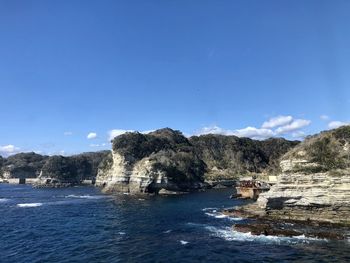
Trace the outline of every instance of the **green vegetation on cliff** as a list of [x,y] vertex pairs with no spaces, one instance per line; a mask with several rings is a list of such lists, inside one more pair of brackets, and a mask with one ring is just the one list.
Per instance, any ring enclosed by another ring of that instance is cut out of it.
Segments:
[[277,173],[279,168],[279,158],[293,147],[299,143],[298,141],[290,141],[280,138],[273,138],[263,141],[259,141],[246,138],[241,138],[234,136],[215,135],[209,134],[210,135],[195,136],[191,137],[190,141],[193,145],[197,153],[200,157],[208,166],[208,178],[215,180],[215,178],[220,177],[224,178],[237,177],[248,174],[266,172],[273,173]]
[[307,137],[304,142],[286,154],[285,159],[291,158],[296,159],[303,159],[308,162],[315,164],[312,166],[299,166],[294,169],[310,173],[334,170],[341,169],[350,168],[350,126],[344,126],[333,130],[321,132],[320,134]]

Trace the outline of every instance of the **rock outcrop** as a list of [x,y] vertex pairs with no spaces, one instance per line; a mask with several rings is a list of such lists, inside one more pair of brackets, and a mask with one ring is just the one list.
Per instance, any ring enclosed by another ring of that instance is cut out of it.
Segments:
[[57,187],[77,185],[81,184],[85,180],[90,180],[94,182],[97,175],[98,166],[102,161],[109,153],[109,151],[103,151],[99,152],[92,152],[75,155],[67,157],[61,156],[52,156],[48,158],[42,168],[36,184],[37,187],[41,187],[45,186],[50,187]]
[[321,221],[330,223],[350,225],[350,126],[345,126],[334,130],[323,132],[318,135],[310,137],[287,153],[282,159],[280,164],[282,172],[278,178],[277,184],[272,187],[269,192],[260,195],[258,201],[258,205],[265,210],[267,217],[277,219]]
[[2,160],[2,169],[0,169],[0,173],[4,179],[19,178],[34,178],[38,177],[43,166],[48,158],[48,156],[45,156],[31,152],[29,153],[21,153],[13,155],[7,158]]
[[195,136],[191,137],[190,141],[193,145],[197,154],[206,164],[208,168],[205,175],[205,179],[208,181],[215,181],[236,179],[245,175],[249,175],[265,173],[278,173],[278,168],[279,158],[289,150],[298,144],[298,141],[290,141],[280,138],[273,138],[262,141],[255,140],[247,138],[240,138],[236,136],[229,136],[208,134],[210,135]]
[[204,180],[203,175],[207,165],[200,159],[191,143],[180,132],[165,128],[146,134],[137,133],[137,132],[124,134],[117,137],[113,140],[113,147],[112,154],[101,164],[96,181],[96,185],[102,186],[106,192],[154,193],[171,191],[178,192],[202,188],[204,185]]

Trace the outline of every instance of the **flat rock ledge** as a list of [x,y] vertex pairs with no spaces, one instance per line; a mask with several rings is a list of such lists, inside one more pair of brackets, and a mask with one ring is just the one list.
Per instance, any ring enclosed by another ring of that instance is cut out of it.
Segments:
[[250,204],[245,206],[232,208],[223,210],[222,214],[232,217],[238,218],[236,217],[247,219],[247,222],[241,223],[237,223],[232,226],[232,229],[244,233],[250,233],[254,235],[279,236],[289,237],[304,236],[310,238],[338,240],[350,240],[350,227],[345,224],[323,222],[308,220],[304,221],[300,220],[293,220],[285,219],[287,220],[274,219],[268,216],[266,212],[259,208],[257,204]]

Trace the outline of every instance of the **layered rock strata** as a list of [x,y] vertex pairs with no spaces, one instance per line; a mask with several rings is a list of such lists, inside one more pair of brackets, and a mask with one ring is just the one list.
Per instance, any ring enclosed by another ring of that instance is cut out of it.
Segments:
[[280,164],[282,172],[278,178],[277,184],[272,187],[269,192],[261,194],[258,200],[258,205],[265,210],[267,217],[272,218],[279,219],[320,221],[338,224],[350,225],[350,126],[345,126],[340,128],[307,138],[304,142],[299,145],[286,154]]
[[127,133],[117,137],[113,141],[113,147],[112,154],[101,165],[99,169],[96,185],[102,186],[106,192],[154,193],[168,191],[188,191],[205,187],[203,175],[206,168],[205,164],[197,155],[192,144],[179,132],[166,128],[148,134],[134,133]]

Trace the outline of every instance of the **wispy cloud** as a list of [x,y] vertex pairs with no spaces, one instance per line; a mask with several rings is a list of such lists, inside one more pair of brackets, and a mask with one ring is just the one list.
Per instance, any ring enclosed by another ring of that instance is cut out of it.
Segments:
[[276,136],[283,135],[289,135],[296,138],[301,138],[305,137],[305,133],[299,130],[309,125],[312,122],[309,120],[299,119],[295,119],[291,116],[286,116],[280,115],[264,122],[260,128],[249,126],[245,128],[232,130],[228,129],[224,129],[216,125],[212,126],[204,127],[195,133],[195,135],[214,134],[230,135],[234,135],[240,137],[248,137],[254,139],[265,139]]
[[69,131],[65,131],[64,134],[64,136],[69,136],[73,135],[73,132]]
[[286,125],[292,122],[293,118],[292,116],[283,116],[282,115],[275,117],[271,118],[263,123],[262,128],[269,129],[281,126]]
[[195,134],[196,135],[213,134],[228,135],[232,135],[240,137],[247,137],[255,139],[265,139],[273,136],[274,134],[272,130],[268,129],[261,129],[253,127],[247,127],[242,129],[232,130],[224,129],[219,127],[215,125],[216,126],[204,127]]
[[108,137],[110,141],[114,139],[114,138],[127,132],[133,132],[134,130],[117,129],[116,129],[111,129],[113,130],[108,131]]
[[289,124],[283,126],[276,129],[275,133],[278,135],[285,134],[298,130],[309,125],[312,122],[309,120],[301,119],[297,119],[295,120],[294,120]]
[[[114,138],[127,132],[135,132],[135,130],[119,129],[113,129],[109,131],[108,130],[108,135],[109,141],[113,140]],[[142,131],[139,133],[147,134],[156,130],[144,130],[146,131]]]
[[87,135],[87,139],[93,139],[97,138],[97,133],[93,132],[91,132]]
[[18,153],[20,150],[20,148],[10,144],[11,145],[0,146],[0,155],[3,156],[7,157],[7,156]]
[[90,144],[89,146],[94,148],[103,147],[107,145],[106,143],[101,143],[103,144]]
[[331,121],[328,125],[328,128],[333,129],[346,125],[350,125],[350,122],[335,121]]
[[321,115],[320,118],[321,120],[325,120],[325,121],[330,119],[328,115]]

